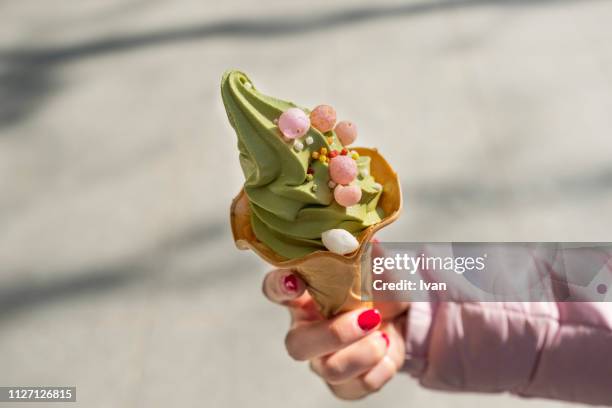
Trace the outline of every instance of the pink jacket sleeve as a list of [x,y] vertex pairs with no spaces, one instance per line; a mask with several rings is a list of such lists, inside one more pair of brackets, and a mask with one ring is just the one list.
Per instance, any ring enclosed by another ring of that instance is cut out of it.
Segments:
[[540,397],[593,404],[612,405],[612,303],[464,303],[444,302],[440,303],[413,303],[408,313],[407,330],[407,350],[405,369],[418,379],[423,386],[439,390],[485,392],[509,392],[526,397]]

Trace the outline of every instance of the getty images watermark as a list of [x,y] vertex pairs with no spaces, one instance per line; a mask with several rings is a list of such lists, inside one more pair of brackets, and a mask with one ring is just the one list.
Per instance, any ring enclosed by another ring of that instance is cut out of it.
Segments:
[[612,300],[608,290],[612,282],[612,243],[375,243],[362,257],[362,300],[387,301],[593,301],[599,302]]

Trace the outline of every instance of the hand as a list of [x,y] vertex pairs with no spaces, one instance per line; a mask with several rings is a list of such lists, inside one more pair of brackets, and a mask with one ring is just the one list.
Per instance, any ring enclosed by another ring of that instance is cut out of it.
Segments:
[[325,381],[331,390],[337,397],[348,400],[359,399],[379,390],[388,381],[392,378],[404,362],[405,342],[404,338],[407,303],[387,303],[375,305],[378,309],[368,309],[364,308],[344,313],[327,320],[318,312],[316,304],[307,292],[304,282],[290,270],[279,270],[268,273],[264,280],[263,291],[267,298],[274,302],[288,307],[292,321],[290,329],[285,340],[287,351],[292,358],[299,361],[309,360],[311,369]]

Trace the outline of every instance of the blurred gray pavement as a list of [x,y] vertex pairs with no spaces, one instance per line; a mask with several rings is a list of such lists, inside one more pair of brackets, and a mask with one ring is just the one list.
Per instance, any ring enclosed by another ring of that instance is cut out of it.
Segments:
[[221,104],[219,81],[224,70],[237,67],[247,72],[261,91],[310,106],[327,102],[360,126],[360,145],[377,146],[401,174],[407,206],[401,219],[380,235],[388,240],[610,241],[612,198],[612,2],[603,0],[461,1],[190,1],[48,1],[0,1],[0,385],[77,385],[78,403],[65,406],[102,407],[334,407],[338,406],[431,407],[552,407],[566,404],[510,397],[437,393],[420,388],[410,377],[400,375],[376,396],[355,404],[337,402],[307,368],[287,358],[282,344],[289,317],[260,295],[260,281],[267,268],[254,254],[235,250],[228,227],[228,208],[242,181],[234,138]]

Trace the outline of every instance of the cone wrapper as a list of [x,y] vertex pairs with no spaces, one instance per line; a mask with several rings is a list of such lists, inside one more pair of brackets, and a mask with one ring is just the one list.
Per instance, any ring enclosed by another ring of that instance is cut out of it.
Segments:
[[366,288],[362,288],[361,267],[363,258],[369,242],[376,232],[398,218],[402,207],[402,199],[400,183],[397,175],[376,149],[362,148],[353,148],[361,155],[371,157],[370,172],[377,182],[384,187],[378,205],[383,209],[385,216],[380,222],[365,229],[358,235],[359,248],[352,253],[344,256],[327,251],[316,251],[301,258],[286,260],[256,238],[251,226],[251,216],[248,198],[242,189],[232,202],[230,217],[233,236],[238,249],[251,249],[267,262],[278,268],[293,269],[307,284],[309,292],[319,307],[322,314],[327,317],[368,305],[368,302],[362,302],[362,295]]

